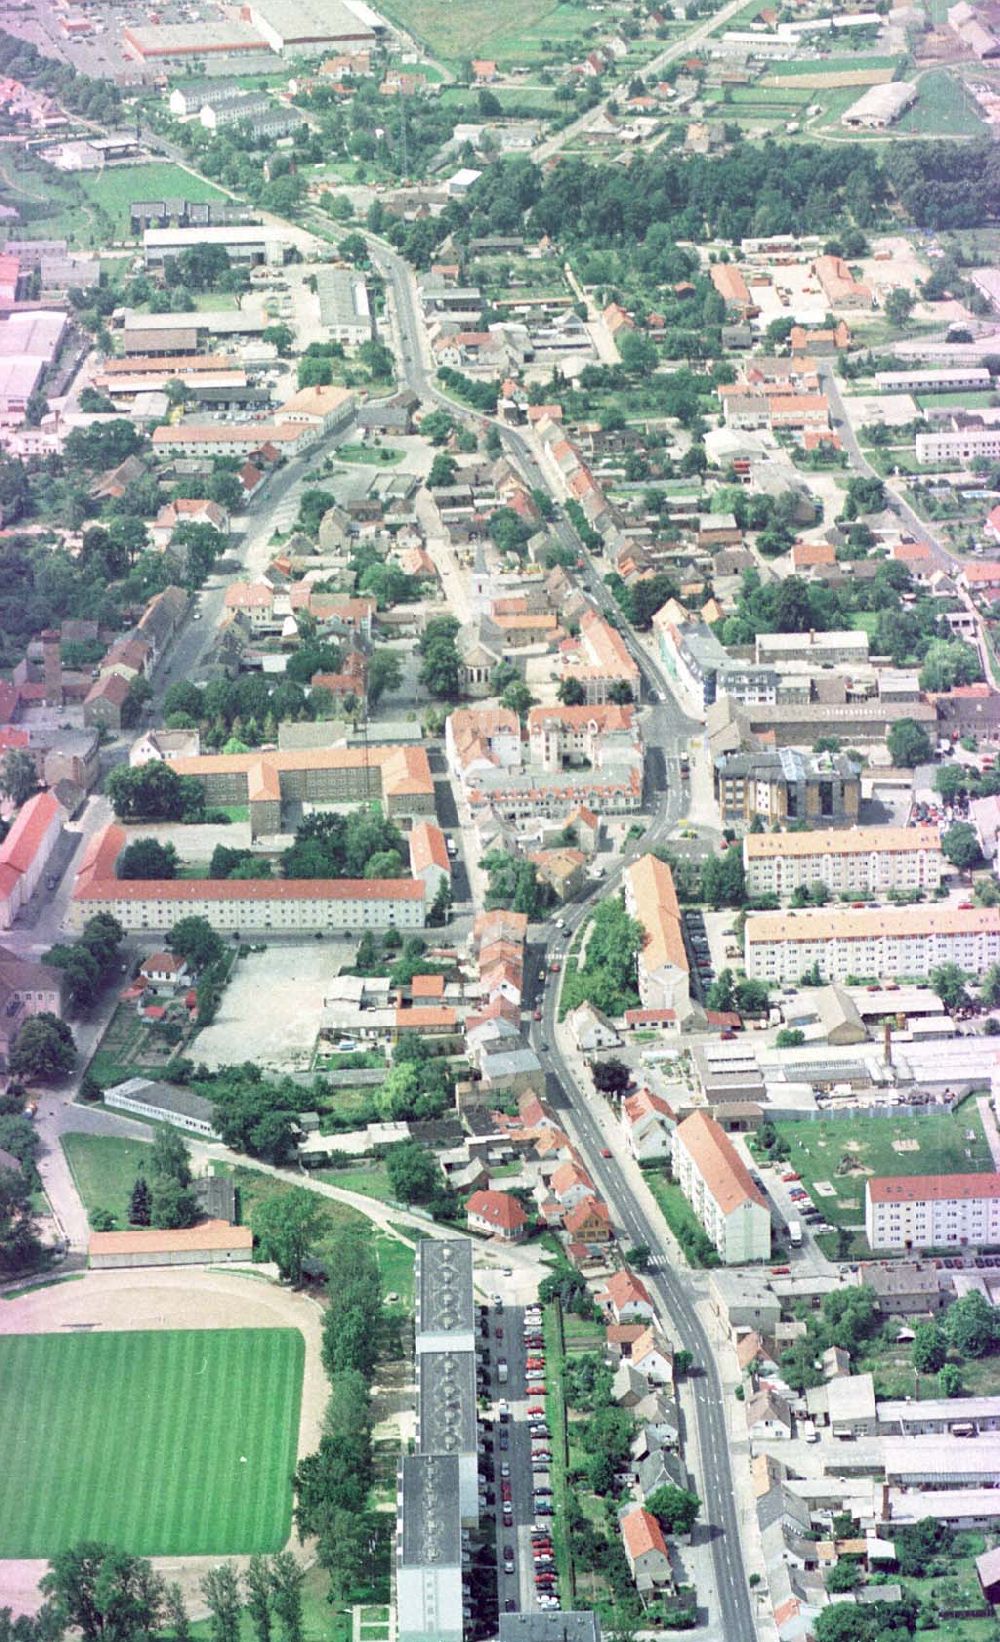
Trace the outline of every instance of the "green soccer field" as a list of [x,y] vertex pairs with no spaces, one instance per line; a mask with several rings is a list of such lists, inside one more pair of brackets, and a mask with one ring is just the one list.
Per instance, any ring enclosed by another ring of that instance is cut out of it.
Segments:
[[0,1490],[0,1558],[45,1558],[85,1538],[103,1540],[142,1555],[225,1555],[278,1551],[290,1535],[291,1475],[295,1465],[305,1341],[295,1329],[226,1329],[0,1337],[0,1427],[4,1432],[3,1486]]

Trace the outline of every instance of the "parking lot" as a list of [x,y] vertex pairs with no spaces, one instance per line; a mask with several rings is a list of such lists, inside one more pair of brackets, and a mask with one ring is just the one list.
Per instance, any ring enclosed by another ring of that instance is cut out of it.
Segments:
[[559,1608],[558,1584],[548,1524],[552,1514],[550,1435],[545,1417],[544,1352],[540,1311],[504,1305],[498,1296],[480,1312],[481,1342],[486,1359],[491,1411],[485,1423],[485,1454],[481,1507],[495,1517],[499,1612],[529,1612]]

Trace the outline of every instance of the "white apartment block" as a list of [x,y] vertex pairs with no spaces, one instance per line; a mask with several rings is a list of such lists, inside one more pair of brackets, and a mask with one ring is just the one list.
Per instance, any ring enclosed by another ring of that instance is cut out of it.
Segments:
[[1000,456],[1000,425],[992,427],[978,428],[968,428],[958,431],[949,431],[918,433],[915,439],[916,460],[922,464],[958,461],[972,461],[980,457],[994,459]]
[[421,881],[403,880],[115,880],[108,880],[75,890],[68,919],[73,928],[82,928],[87,919],[98,913],[110,913],[128,931],[169,931],[182,916],[201,916],[218,932],[282,931],[312,934],[387,928],[422,929],[425,921],[425,887]]
[[752,895],[769,894],[787,896],[797,888],[820,882],[834,895],[841,893],[883,894],[889,890],[934,890],[940,883],[943,861],[938,827],[879,827],[799,832],[748,834],[743,840],[743,857],[748,892]]
[[865,1229],[871,1250],[915,1250],[932,1248],[1000,1245],[1000,1173],[982,1174],[874,1178],[867,1180],[865,1198]]
[[771,1251],[771,1219],[766,1200],[754,1184],[746,1166],[722,1127],[704,1111],[696,1111],[678,1125],[672,1139],[672,1173],[723,1261],[726,1265],[769,1260]]
[[816,962],[823,981],[845,981],[848,977],[875,978],[923,977],[942,964],[955,963],[968,973],[979,973],[1000,960],[1000,908],[949,908],[917,905],[903,908],[814,910],[750,915],[745,928],[745,966],[748,977],[780,984],[794,982]]

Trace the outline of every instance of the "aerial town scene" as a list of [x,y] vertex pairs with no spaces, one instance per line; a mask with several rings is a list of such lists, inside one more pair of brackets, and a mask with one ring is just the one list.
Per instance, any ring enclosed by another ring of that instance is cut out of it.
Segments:
[[0,1642],[1000,1642],[1000,0],[155,0],[4,0],[0,12],[0,1420]]

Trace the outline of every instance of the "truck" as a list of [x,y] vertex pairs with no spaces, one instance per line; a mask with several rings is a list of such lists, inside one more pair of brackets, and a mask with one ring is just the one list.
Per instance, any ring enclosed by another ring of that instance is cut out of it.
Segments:
[[801,1222],[797,1219],[788,1222],[788,1229],[790,1245],[795,1248],[801,1247],[803,1239]]
[[497,1375],[498,1381],[502,1386],[508,1382],[509,1374],[507,1359],[499,1359],[497,1363]]

